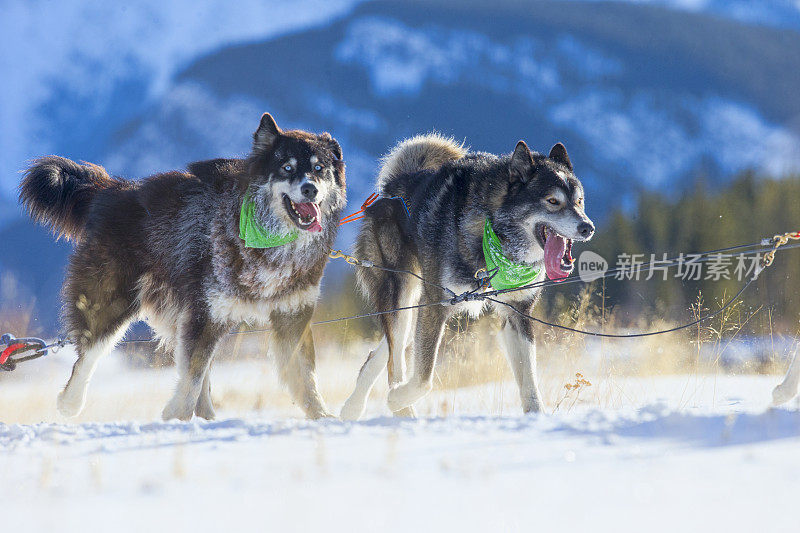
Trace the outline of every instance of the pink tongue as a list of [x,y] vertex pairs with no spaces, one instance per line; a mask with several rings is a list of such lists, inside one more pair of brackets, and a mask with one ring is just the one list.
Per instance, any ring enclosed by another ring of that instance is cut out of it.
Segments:
[[547,277],[551,280],[559,280],[565,278],[570,274],[561,268],[562,259],[566,251],[567,243],[566,239],[562,236],[550,233],[545,243],[544,250],[544,262]]
[[305,231],[315,232],[319,232],[323,229],[320,223],[321,215],[320,209],[316,203],[308,202],[304,202],[302,203],[295,203],[294,207],[296,211],[302,218],[307,219],[315,216],[315,220],[309,225],[304,227]]

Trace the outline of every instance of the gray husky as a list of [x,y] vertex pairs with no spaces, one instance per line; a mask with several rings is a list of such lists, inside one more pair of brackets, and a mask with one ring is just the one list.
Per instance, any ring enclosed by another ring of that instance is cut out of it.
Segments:
[[76,243],[63,287],[64,319],[68,337],[75,343],[79,357],[57,404],[62,415],[76,416],[84,406],[88,384],[99,359],[119,343],[132,321],[145,320],[174,354],[179,374],[177,389],[162,413],[163,418],[187,420],[195,414],[209,420],[215,416],[210,394],[209,368],[219,339],[238,323],[272,324],[275,358],[292,395],[310,418],[329,416],[325,405],[316,387],[314,346],[309,327],[327,256],[336,235],[339,216],[345,202],[345,173],[340,146],[330,135],[281,130],[269,114],[264,114],[255,135],[251,154],[246,159],[221,159],[192,163],[186,172],[167,172],[137,182],[112,177],[101,167],[52,156],[39,159],[27,172],[20,186],[20,200],[34,219]]
[[[386,158],[377,180],[378,191],[384,196],[403,198],[409,208],[410,216],[399,201],[384,198],[368,208],[357,239],[356,256],[382,266],[416,272],[432,285],[405,274],[366,268],[356,270],[358,285],[378,312],[421,303],[438,302],[451,297],[441,286],[458,293],[477,288],[476,272],[487,267],[483,247],[488,225],[493,230],[505,259],[534,273],[531,281],[564,279],[573,269],[572,240],[590,240],[595,228],[584,212],[584,192],[562,143],[556,144],[547,156],[531,152],[522,140],[511,155],[500,156],[484,153],[470,153],[450,139],[427,134],[401,142]],[[357,419],[362,415],[367,397],[381,370],[388,365],[390,409],[399,416],[413,416],[413,404],[429,392],[444,325],[452,314],[465,311],[476,317],[488,303],[473,301],[450,306],[438,305],[380,315],[380,322],[384,335],[379,346],[370,353],[359,374],[356,387],[340,412],[343,419]],[[542,405],[537,383],[534,339],[530,321],[521,317],[504,305],[492,304],[505,319],[500,337],[520,393],[523,412],[538,412]],[[530,314],[540,294],[536,288],[499,295],[498,299]],[[410,378],[405,379],[405,351],[411,340],[413,328],[413,364]]]

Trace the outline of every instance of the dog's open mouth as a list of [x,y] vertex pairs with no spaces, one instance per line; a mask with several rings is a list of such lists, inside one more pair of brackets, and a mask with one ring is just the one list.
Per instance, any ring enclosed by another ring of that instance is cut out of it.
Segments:
[[572,245],[573,241],[557,233],[551,228],[544,224],[539,224],[536,228],[536,234],[544,250],[544,263],[547,277],[551,280],[560,280],[569,276],[574,267],[574,260],[571,255]]
[[301,202],[295,203],[285,193],[283,199],[284,205],[289,216],[292,220],[299,228],[313,233],[322,231],[322,227],[320,223],[321,215],[320,209],[317,203],[309,202]]

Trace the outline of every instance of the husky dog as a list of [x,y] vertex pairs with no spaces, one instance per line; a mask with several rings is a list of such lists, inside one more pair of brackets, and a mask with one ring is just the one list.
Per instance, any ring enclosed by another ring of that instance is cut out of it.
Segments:
[[[162,413],[164,419],[214,418],[208,371],[219,339],[238,323],[269,324],[274,328],[274,351],[281,375],[296,400],[311,419],[329,415],[316,383],[314,346],[309,326],[327,256],[337,232],[337,223],[345,201],[345,172],[340,145],[330,135],[281,130],[270,114],[263,115],[255,135],[251,153],[246,159],[218,159],[188,164],[188,172],[167,172],[137,182],[111,177],[102,167],[53,156],[40,158],[27,172],[20,186],[20,200],[34,219],[76,243],[63,286],[63,315],[68,337],[75,343],[78,356],[68,383],[58,398],[58,409],[66,416],[76,416],[84,406],[88,384],[99,359],[120,341],[133,320],[146,320],[167,349],[174,350],[179,376],[178,387]],[[256,224],[263,234],[278,237],[275,247],[249,247],[239,234],[245,200],[253,216],[244,220]]]
[[[476,271],[487,267],[483,250],[484,231],[489,223],[501,244],[502,254],[513,263],[538,269],[533,281],[565,279],[573,269],[572,240],[590,240],[595,228],[584,212],[584,192],[562,143],[555,144],[547,157],[531,151],[521,140],[511,155],[500,156],[484,153],[470,153],[453,141],[434,134],[414,137],[399,144],[386,158],[377,180],[378,192],[387,197],[402,197],[410,208],[410,218],[398,200],[382,199],[368,208],[357,239],[356,256],[382,266],[413,271],[432,283],[423,283],[409,275],[365,268],[356,271],[359,286],[378,312],[421,303],[438,302],[451,297],[442,287],[458,293],[477,288]],[[388,365],[390,409],[399,416],[413,416],[413,404],[431,390],[433,371],[445,323],[454,313],[464,311],[476,317],[485,305],[483,301],[470,301],[451,306],[436,305],[417,309],[416,315],[408,310],[380,315],[383,339],[361,368],[356,387],[340,412],[343,419],[357,419],[362,415],[366,399],[382,368]],[[504,305],[491,303],[505,319],[500,337],[519,389],[524,413],[540,411],[542,405],[536,377],[535,346],[531,323]],[[496,297],[529,314],[538,299],[539,290],[528,289]],[[405,353],[413,330],[413,364],[411,376],[405,381]]]

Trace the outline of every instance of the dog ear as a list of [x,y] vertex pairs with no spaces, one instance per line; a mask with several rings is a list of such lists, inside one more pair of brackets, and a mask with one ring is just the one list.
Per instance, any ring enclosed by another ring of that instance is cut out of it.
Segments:
[[280,128],[277,125],[273,117],[268,113],[263,113],[259,126],[255,133],[253,134],[254,142],[253,146],[254,150],[266,150],[270,148],[278,137],[282,132]]
[[527,183],[533,173],[534,167],[534,163],[529,149],[525,142],[520,139],[516,146],[510,162],[510,173],[512,182],[518,180],[523,183]]
[[343,157],[343,155],[341,147],[338,142],[334,139],[332,139],[331,142],[331,148],[337,159],[341,160]]
[[573,167],[570,160],[565,147],[561,142],[557,142],[552,148],[550,152],[548,157],[553,160],[562,164],[567,167],[571,171],[573,171]]
[[327,132],[323,132],[319,137],[326,143],[328,147],[333,153],[337,159],[341,160],[343,157],[342,149],[338,142]]
[[337,184],[344,189],[346,188],[345,177],[345,164],[342,158],[343,156],[341,147],[337,141],[327,132],[318,135],[319,139],[323,141],[329,150],[334,154],[335,160],[333,165],[335,169],[334,173]]

